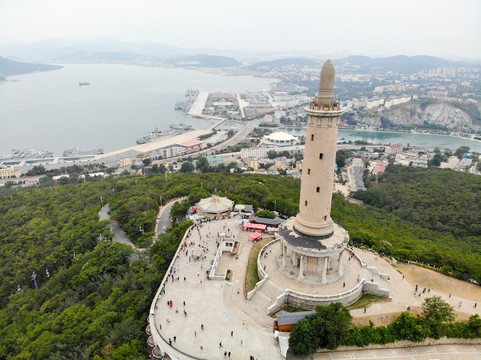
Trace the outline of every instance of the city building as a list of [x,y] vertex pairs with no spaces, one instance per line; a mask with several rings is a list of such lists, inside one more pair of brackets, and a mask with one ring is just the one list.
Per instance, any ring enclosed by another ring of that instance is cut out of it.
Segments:
[[21,177],[20,176],[20,171],[15,171],[14,167],[13,166],[10,166],[6,167],[0,167],[0,179],[17,178]]
[[403,145],[399,143],[396,144],[387,146],[385,149],[385,153],[388,154],[397,154],[402,152],[403,150]]
[[133,159],[131,158],[125,158],[123,159],[119,159],[118,161],[119,167],[123,167],[130,166],[133,164]]
[[270,151],[266,148],[259,148],[255,147],[253,148],[242,148],[241,151],[241,159],[247,159],[253,157],[262,158],[266,158],[267,156],[267,152]]
[[203,142],[199,140],[195,139],[192,139],[178,144],[179,146],[184,148],[185,149],[185,153],[188,153],[196,151],[201,150]]

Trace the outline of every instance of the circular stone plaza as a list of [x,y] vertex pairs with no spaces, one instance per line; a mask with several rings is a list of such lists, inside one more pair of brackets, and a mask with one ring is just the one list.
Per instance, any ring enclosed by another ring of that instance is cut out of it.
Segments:
[[[155,358],[176,359],[224,359],[224,352],[231,353],[231,359],[248,359],[253,356],[257,359],[282,359],[287,349],[288,333],[280,333],[279,342],[274,337],[274,319],[269,314],[285,302],[295,305],[296,301],[337,302],[348,297],[357,298],[365,286],[388,290],[392,301],[376,303],[367,308],[366,315],[362,309],[350,310],[353,317],[369,316],[378,325],[382,325],[382,315],[405,311],[407,306],[420,307],[426,295],[413,296],[415,284],[411,284],[388,262],[375,254],[359,249],[347,249],[349,255],[344,265],[345,272],[342,281],[329,281],[324,285],[298,281],[298,275],[282,267],[282,241],[274,237],[262,250],[257,258],[260,281],[254,290],[248,293],[244,291],[247,264],[253,244],[249,237],[253,232],[243,230],[238,214],[227,219],[205,222],[194,227],[185,236],[155,297],[150,310],[148,327],[149,341]],[[464,303],[462,311],[471,314],[479,313],[478,308],[473,308],[473,299],[468,299],[431,290],[429,296],[440,296],[453,306]],[[232,242],[236,244],[233,248],[218,245]],[[230,279],[225,280],[229,269]]]

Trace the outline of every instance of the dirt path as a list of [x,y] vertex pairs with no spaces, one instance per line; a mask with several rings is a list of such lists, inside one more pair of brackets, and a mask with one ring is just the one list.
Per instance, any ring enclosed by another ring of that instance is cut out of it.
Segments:
[[418,284],[422,288],[426,287],[434,290],[448,294],[451,293],[464,298],[481,302],[481,287],[473,284],[446,276],[435,271],[423,268],[415,265],[402,263],[398,262],[394,267],[400,271],[404,275],[406,280],[413,285]]

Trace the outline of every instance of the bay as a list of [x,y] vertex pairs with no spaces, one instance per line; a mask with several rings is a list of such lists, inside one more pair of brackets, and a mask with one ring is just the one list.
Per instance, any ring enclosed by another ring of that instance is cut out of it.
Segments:
[[[201,91],[242,92],[248,90],[268,90],[275,79],[258,78],[250,76],[226,76],[194,70],[105,64],[68,64],[62,69],[54,71],[29,74],[9,77],[21,81],[0,83],[0,154],[8,153],[13,149],[33,148],[37,150],[53,151],[55,155],[59,155],[68,148],[78,146],[84,151],[102,147],[106,152],[135,145],[135,140],[156,128],[167,131],[169,124],[189,123],[196,129],[206,129],[216,122],[191,117],[174,110],[175,102],[184,100],[186,89],[197,89]],[[91,83],[87,86],[78,86],[79,81]]]
[[[363,131],[339,129],[338,134],[338,140],[354,141],[359,140],[363,140],[373,144],[382,144],[387,145],[399,143],[403,144],[405,146],[412,146],[428,148],[435,148],[455,150],[461,146],[469,146],[472,151],[481,152],[481,142],[457,137],[442,135],[421,134],[397,132],[379,131]],[[295,136],[305,135],[306,131],[305,128],[289,128],[288,132]]]
[[[21,82],[0,82],[0,154],[8,153],[13,149],[33,148],[37,150],[49,150],[60,156],[65,149],[77,146],[82,150],[102,148],[107,152],[134,145],[136,139],[155,129],[167,130],[169,124],[188,123],[196,129],[208,129],[215,121],[193,118],[174,110],[175,102],[183,100],[186,89],[197,89],[201,91],[242,92],[248,90],[268,90],[275,79],[258,78],[250,76],[227,76],[194,70],[105,64],[67,64],[60,70],[9,77]],[[339,139],[353,140],[365,140],[371,143],[400,144],[432,148],[436,146],[454,150],[463,145],[469,146],[471,150],[481,152],[481,142],[447,136],[389,132],[353,131],[341,129],[339,133]],[[305,134],[305,129],[290,129],[295,136]],[[90,82],[89,86],[78,86],[79,81]]]

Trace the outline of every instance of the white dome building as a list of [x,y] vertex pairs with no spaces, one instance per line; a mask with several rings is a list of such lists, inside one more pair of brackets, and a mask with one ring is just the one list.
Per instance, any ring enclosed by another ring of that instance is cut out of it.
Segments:
[[298,138],[288,133],[284,132],[276,132],[269,135],[267,135],[262,138],[262,142],[266,144],[280,146],[286,146],[293,145],[298,142]]

